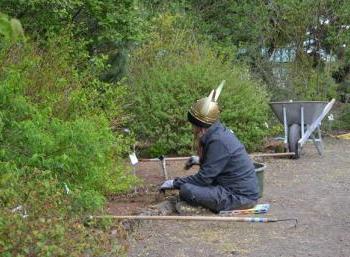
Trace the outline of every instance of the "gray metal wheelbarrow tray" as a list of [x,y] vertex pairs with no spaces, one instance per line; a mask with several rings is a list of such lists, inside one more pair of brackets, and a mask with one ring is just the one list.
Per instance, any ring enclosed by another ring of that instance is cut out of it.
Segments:
[[[270,105],[273,111],[276,115],[278,119],[284,126],[284,142],[288,147],[289,152],[294,152],[293,158],[298,159],[300,156],[301,150],[306,141],[311,137],[319,154],[322,155],[323,151],[323,146],[320,128],[323,119],[331,109],[335,102],[333,98],[330,102],[322,101],[293,101],[271,102]],[[317,137],[314,135],[317,131]]]

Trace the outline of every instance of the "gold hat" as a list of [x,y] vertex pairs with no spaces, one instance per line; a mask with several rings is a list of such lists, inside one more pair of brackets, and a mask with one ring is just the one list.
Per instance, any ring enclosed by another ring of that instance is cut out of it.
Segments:
[[188,120],[195,125],[199,127],[209,127],[218,120],[220,112],[219,107],[217,101],[220,94],[225,83],[224,79],[217,88],[217,89],[211,91],[210,95],[207,97],[202,98],[198,100],[193,104],[188,112]]

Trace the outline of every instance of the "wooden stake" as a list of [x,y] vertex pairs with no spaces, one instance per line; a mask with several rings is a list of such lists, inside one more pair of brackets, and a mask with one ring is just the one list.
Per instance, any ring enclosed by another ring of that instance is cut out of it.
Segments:
[[255,157],[280,157],[293,156],[296,154],[293,152],[288,152],[286,153],[261,153],[251,154],[248,156]]
[[[295,154],[294,152],[288,152],[286,153],[257,153],[249,154],[250,157],[284,157],[296,155]],[[191,157],[165,157],[167,158],[163,158],[167,161],[184,161],[189,159]],[[155,158],[151,159],[140,159],[140,162],[148,162],[159,161],[159,158]]]

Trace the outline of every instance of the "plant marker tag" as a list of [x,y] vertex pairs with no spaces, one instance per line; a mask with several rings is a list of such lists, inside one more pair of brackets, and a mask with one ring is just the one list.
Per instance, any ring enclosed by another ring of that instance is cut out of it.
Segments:
[[64,190],[65,194],[69,194],[70,193],[70,189],[68,187],[66,183],[64,183]]
[[138,159],[135,152],[134,152],[130,154],[129,155],[130,161],[133,166],[134,166],[138,163]]

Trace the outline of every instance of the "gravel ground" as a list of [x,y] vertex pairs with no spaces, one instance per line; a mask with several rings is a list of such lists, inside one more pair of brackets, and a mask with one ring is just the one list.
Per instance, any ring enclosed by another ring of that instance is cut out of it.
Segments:
[[[323,256],[350,257],[350,251],[350,175],[350,140],[339,140],[327,138],[325,142],[325,149],[324,156],[320,157],[311,142],[305,146],[302,157],[298,160],[282,159],[265,159],[264,162],[268,165],[265,171],[264,194],[259,203],[271,203],[271,209],[265,217],[288,218],[298,218],[298,224],[295,229],[293,222],[268,223],[264,224],[216,222],[143,221],[136,227],[129,240],[129,256],[190,257],[223,256],[249,256],[253,257],[298,256]],[[171,171],[174,177],[177,171],[182,172],[182,162],[171,166]]]

